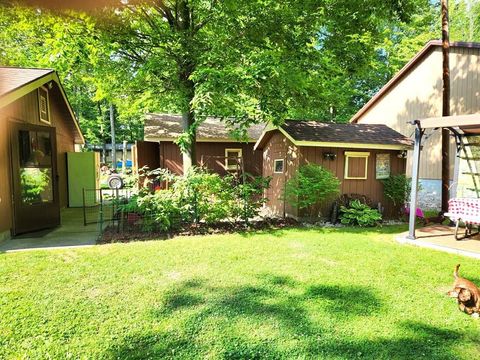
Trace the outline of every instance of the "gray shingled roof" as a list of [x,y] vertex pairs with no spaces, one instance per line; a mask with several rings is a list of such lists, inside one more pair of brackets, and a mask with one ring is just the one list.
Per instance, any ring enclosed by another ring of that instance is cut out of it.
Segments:
[[294,140],[299,141],[326,142],[345,143],[368,144],[397,145],[401,145],[412,146],[412,140],[383,124],[356,124],[350,123],[346,124],[332,123],[324,123],[316,121],[308,121],[286,120],[282,127]]
[[53,70],[49,69],[34,69],[26,68],[4,67],[0,67],[0,96],[2,96],[40,78],[53,72]]
[[[144,126],[144,141],[175,140],[182,132],[182,116],[169,114],[153,114],[151,113],[146,115]],[[219,118],[208,117],[199,125],[197,132],[197,141],[235,141],[230,132],[225,125]],[[266,124],[253,124],[248,130],[249,141],[254,142],[259,138]]]

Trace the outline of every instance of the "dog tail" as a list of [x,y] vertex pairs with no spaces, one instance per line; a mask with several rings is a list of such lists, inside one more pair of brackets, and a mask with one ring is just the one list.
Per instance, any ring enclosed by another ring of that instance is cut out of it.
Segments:
[[460,265],[461,264],[457,264],[454,269],[454,271],[453,275],[456,280],[459,276],[459,273],[458,273]]

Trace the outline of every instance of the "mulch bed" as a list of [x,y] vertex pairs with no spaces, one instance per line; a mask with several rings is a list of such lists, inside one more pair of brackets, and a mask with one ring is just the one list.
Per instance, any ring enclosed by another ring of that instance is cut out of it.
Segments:
[[268,218],[263,220],[253,221],[247,225],[243,223],[233,223],[225,222],[212,225],[208,225],[204,223],[187,225],[177,230],[168,232],[147,232],[136,229],[121,230],[116,226],[112,225],[105,228],[98,241],[99,244],[118,243],[125,243],[135,241],[143,241],[155,239],[162,240],[170,239],[176,236],[188,236],[214,234],[223,234],[254,231],[269,230],[275,230],[297,226],[301,225],[296,220],[289,218],[284,219],[280,218]]

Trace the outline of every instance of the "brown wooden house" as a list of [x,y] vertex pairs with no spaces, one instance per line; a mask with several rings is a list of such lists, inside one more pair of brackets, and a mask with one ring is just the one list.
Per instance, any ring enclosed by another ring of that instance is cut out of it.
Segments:
[[67,187],[66,152],[75,151],[75,144],[84,144],[84,139],[56,72],[49,69],[32,69],[5,67],[0,67],[0,239],[8,237],[12,234],[17,234],[56,226],[60,224],[60,207],[66,207],[68,202]]
[[[384,125],[345,124],[325,123],[314,121],[304,121],[288,120],[279,128],[270,127],[265,130],[255,145],[255,149],[263,151],[263,176],[272,176],[271,185],[266,194],[268,200],[267,207],[273,214],[282,216],[301,217],[306,215],[284,201],[283,196],[285,184],[295,173],[300,166],[309,163],[316,163],[331,171],[341,181],[340,194],[358,194],[367,196],[375,203],[381,203],[385,208],[384,216],[388,218],[394,214],[395,208],[384,198],[382,179],[394,174],[404,174],[406,170],[405,151],[411,148],[411,140]],[[322,216],[329,216],[331,203],[322,207]]]
[[[231,132],[226,127],[224,123],[217,118],[208,117],[202,122],[197,131],[196,164],[201,165],[217,173],[223,175],[229,172],[242,170],[253,175],[262,175],[262,154],[260,150],[255,151],[254,146],[266,125],[258,124],[250,127],[248,131],[248,138],[244,141],[239,141],[231,136]],[[176,174],[183,174],[183,161],[181,151],[175,141],[182,133],[182,116],[165,114],[147,114],[144,126],[144,141],[137,142],[134,157],[137,163],[134,165],[139,168],[147,165],[150,169],[165,168]]]

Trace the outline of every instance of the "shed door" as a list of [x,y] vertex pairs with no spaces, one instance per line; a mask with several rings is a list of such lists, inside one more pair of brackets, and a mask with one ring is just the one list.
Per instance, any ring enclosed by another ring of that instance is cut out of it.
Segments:
[[12,173],[14,220],[14,235],[18,234],[58,226],[60,223],[60,214],[56,160],[56,138],[55,129],[50,127],[11,123],[11,127]]

